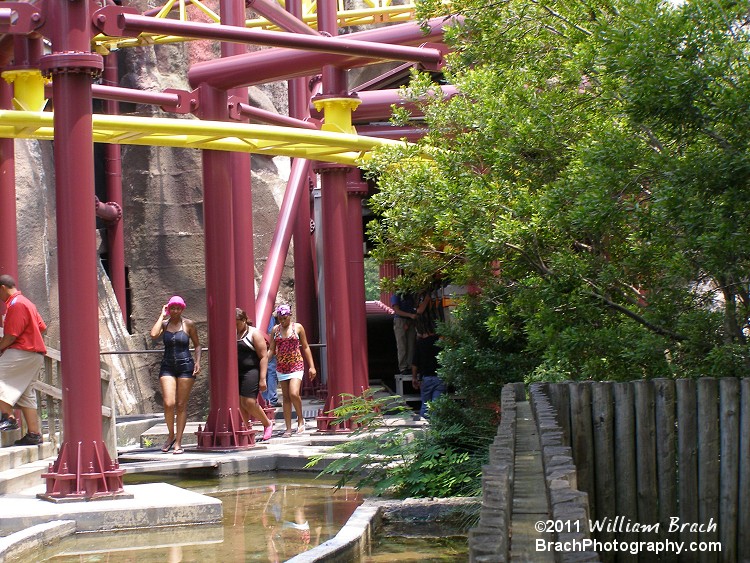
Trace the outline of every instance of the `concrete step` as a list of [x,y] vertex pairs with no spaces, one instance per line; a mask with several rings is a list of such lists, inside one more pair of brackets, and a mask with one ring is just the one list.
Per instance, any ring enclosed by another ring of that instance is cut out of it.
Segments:
[[[0,471],[0,495],[4,495],[18,492],[31,487],[35,487],[44,483],[41,477],[42,474],[47,472],[49,468],[49,464],[55,461],[56,455],[45,459],[38,459],[13,468]],[[36,446],[23,446],[11,448],[39,448]]]
[[20,467],[26,464],[34,462],[40,459],[48,458],[56,454],[53,444],[49,442],[45,442],[37,446],[11,446],[0,449],[0,472]]
[[22,430],[19,428],[14,430],[8,430],[0,431],[0,448],[4,448],[8,447],[13,446],[15,441],[21,438],[23,434]]

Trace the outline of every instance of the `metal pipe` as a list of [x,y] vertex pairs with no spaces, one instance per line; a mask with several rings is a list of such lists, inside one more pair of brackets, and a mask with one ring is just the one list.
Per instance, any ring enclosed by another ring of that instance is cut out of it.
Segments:
[[244,103],[238,103],[237,108],[240,115],[248,118],[252,122],[263,124],[268,124],[281,126],[294,127],[315,130],[320,128],[315,122],[309,121],[305,121],[304,118],[298,118],[286,116],[251,106]]
[[[121,149],[120,145],[107,143],[104,148],[105,156],[105,164],[104,169],[106,181],[106,193],[111,205],[118,207],[119,214],[116,220],[107,225],[109,275],[113,290],[121,311],[123,322],[127,324],[126,281],[125,272],[124,226],[121,220],[123,198]],[[104,58],[103,82],[108,86],[118,84],[118,69],[116,53],[111,53]],[[119,104],[112,100],[105,100],[104,105],[104,112],[110,115],[119,115]]]
[[422,138],[428,132],[427,128],[413,127],[399,127],[384,125],[357,125],[356,130],[359,135],[381,138],[396,140],[400,140],[404,139],[409,142],[415,142]]
[[[94,16],[93,21],[104,34],[112,36],[123,36],[137,32],[147,32],[196,39],[207,39],[256,44],[265,46],[290,48],[312,52],[364,57],[371,60],[397,60],[418,62],[431,68],[439,68],[443,63],[443,51],[435,48],[423,48],[346,39],[338,39],[334,41],[327,37],[304,35],[295,33],[239,28],[233,26],[147,17],[136,14],[114,7],[100,9]],[[234,84],[225,89],[242,85]],[[198,79],[197,83],[207,82]]]
[[[91,201],[95,197],[91,81],[103,68],[101,57],[90,52],[90,22],[87,2],[56,2],[49,5],[48,20],[51,26],[53,53],[40,59],[42,72],[54,77],[53,90],[55,94],[54,133],[58,259],[58,281],[60,298],[60,349],[62,360],[62,382],[65,437],[58,458],[49,472],[43,475],[47,482],[47,495],[65,497],[70,495],[89,498],[98,494],[112,494],[122,492],[122,470],[111,460],[102,440],[101,399],[99,347],[99,326],[97,264],[94,215],[90,209]],[[79,482],[84,473],[98,476],[94,482],[84,479],[85,489],[70,490],[71,483],[62,476],[65,472],[74,474]]]
[[[310,162],[307,160],[307,190],[301,197],[300,204],[297,209],[293,230],[294,248],[293,246],[296,317],[306,328],[309,341],[319,341],[320,335],[316,279],[313,255],[314,238],[311,231],[312,217],[312,192],[311,169]],[[310,124],[309,101],[310,96],[309,81],[306,77],[292,79],[288,81],[289,115],[306,124]],[[301,0],[286,0],[286,7],[291,17],[301,20],[303,13]],[[317,358],[321,373],[317,385],[323,380],[322,366]]]
[[[109,85],[100,85],[94,84],[91,88],[93,97],[97,99],[131,103],[138,103],[151,105],[164,106],[174,105],[178,104],[180,100],[178,95],[173,93],[156,92],[152,92],[120,87]],[[108,54],[107,59],[112,56]]]
[[[254,228],[252,208],[251,173],[251,154],[232,152],[230,157],[232,192],[232,204],[234,239],[235,287],[236,295],[235,304],[250,314],[255,310],[255,279]],[[222,25],[241,27],[245,25],[245,0],[221,0],[220,7]],[[247,48],[244,44],[232,43],[221,43],[221,56],[225,57],[245,53]],[[237,88],[227,92],[229,99],[240,105],[247,105],[248,97],[247,88]],[[247,118],[240,114],[233,116],[237,120],[248,122]],[[225,119],[231,115],[232,103],[230,100],[230,112]]]
[[[351,309],[352,296],[348,264],[349,249],[347,239],[349,235],[347,191],[346,179],[349,168],[336,165],[322,165],[316,170],[321,176],[321,196],[323,227],[325,282],[325,307],[327,356],[329,406],[337,407],[341,405],[343,394],[354,395],[354,344],[355,330],[352,324]],[[315,99],[323,99],[347,95],[345,71],[330,65],[324,65],[322,71],[322,94]],[[336,0],[318,0],[318,28],[334,35],[338,32]],[[325,103],[328,108],[334,107],[330,101]],[[339,123],[340,128],[346,127],[346,123]]]
[[[190,83],[194,85],[206,83],[218,88],[229,88],[241,85],[253,85],[318,74],[324,65],[335,65],[341,68],[352,68],[381,62],[370,49],[378,44],[390,44],[391,47],[423,44],[430,41],[440,41],[446,21],[443,17],[428,21],[429,30],[426,35],[417,23],[406,23],[349,34],[346,37],[351,39],[302,37],[306,41],[326,42],[327,45],[335,46],[340,41],[356,40],[358,45],[365,45],[369,56],[358,56],[351,54],[340,54],[290,51],[289,49],[266,49],[233,57],[199,63],[192,66],[188,73]],[[389,45],[380,45],[383,49]],[[449,19],[447,24],[455,20]]]
[[303,159],[293,159],[289,178],[282,202],[277,223],[268,253],[268,259],[265,265],[256,301],[256,317],[259,327],[265,328],[270,318],[292,235],[294,220],[297,215],[297,210],[307,191],[307,162]]
[[[210,378],[210,409],[204,430],[199,433],[198,450],[240,448],[238,432],[242,427],[242,417],[239,410],[239,391],[237,381],[237,356],[235,322],[236,292],[235,276],[232,180],[230,172],[230,153],[223,151],[203,150],[203,162],[205,257],[205,269],[208,325],[213,353],[209,355]],[[203,86],[201,94],[202,106],[202,117],[209,119],[220,119],[226,116],[226,92]]]
[[347,251],[349,283],[350,287],[350,310],[352,333],[352,382],[355,395],[359,394],[369,387],[368,350],[366,313],[365,304],[366,298],[364,272],[364,239],[362,205],[362,200],[368,196],[368,184],[362,180],[360,171],[355,168],[351,168],[347,177],[347,186],[348,234],[346,238],[348,245]]
[[116,223],[120,221],[122,217],[122,207],[116,202],[106,202],[108,203],[101,202],[95,195],[95,212],[96,216],[110,223]]
[[[0,273],[9,274],[18,280],[18,250],[16,204],[15,169],[14,138],[0,139],[0,242]],[[0,109],[12,109],[12,100],[13,94],[11,85],[4,80],[0,80]],[[6,311],[5,303],[0,301],[0,326],[2,326],[2,318]]]
[[275,0],[247,0],[246,5],[271,22],[275,24],[284,31],[316,36],[321,35],[316,31],[303,22],[300,17],[296,17],[283,9]]

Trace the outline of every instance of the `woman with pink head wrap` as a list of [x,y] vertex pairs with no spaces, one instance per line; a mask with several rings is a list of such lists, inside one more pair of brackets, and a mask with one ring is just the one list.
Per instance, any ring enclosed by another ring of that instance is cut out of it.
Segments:
[[[164,354],[160,368],[159,378],[168,433],[168,437],[162,448],[162,452],[167,452],[174,446],[174,454],[185,453],[181,443],[187,420],[187,406],[191,390],[194,384],[196,376],[200,373],[200,363],[202,349],[195,324],[192,320],[183,317],[182,313],[186,307],[185,301],[179,296],[174,295],[163,308],[160,315],[150,332],[151,338],[155,340],[161,336],[164,343]],[[191,341],[195,351],[195,358],[190,353]]]

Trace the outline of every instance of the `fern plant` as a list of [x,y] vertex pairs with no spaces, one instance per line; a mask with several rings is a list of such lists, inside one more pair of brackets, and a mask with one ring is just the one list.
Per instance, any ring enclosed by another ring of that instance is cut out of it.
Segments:
[[[400,497],[424,497],[477,496],[481,488],[481,466],[486,460],[489,442],[470,435],[462,422],[449,421],[447,417],[443,417],[444,423],[440,422],[440,413],[445,412],[452,399],[446,397],[435,400],[431,425],[421,429],[408,428],[397,421],[411,417],[412,413],[404,404],[400,396],[375,397],[371,390],[361,397],[346,395],[341,406],[334,410],[335,424],[351,420],[358,423],[359,427],[353,431],[350,440],[333,447],[328,453],[312,457],[306,467],[314,467],[325,459],[328,463],[319,474],[338,477],[336,488],[351,485],[360,488],[369,487],[376,496],[387,494]],[[393,416],[385,418],[383,412]]]

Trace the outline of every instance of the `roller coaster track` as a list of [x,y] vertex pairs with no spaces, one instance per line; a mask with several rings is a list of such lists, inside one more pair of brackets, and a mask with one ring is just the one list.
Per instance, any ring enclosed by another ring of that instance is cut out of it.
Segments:
[[[358,162],[368,157],[368,152],[378,147],[403,144],[399,141],[334,132],[232,122],[205,121],[194,119],[160,118],[93,114],[94,142],[113,144],[167,146],[182,148],[217,150],[295,157],[356,166]],[[0,111],[0,138],[13,138],[47,140],[53,140],[53,114],[49,112],[7,111]]]

